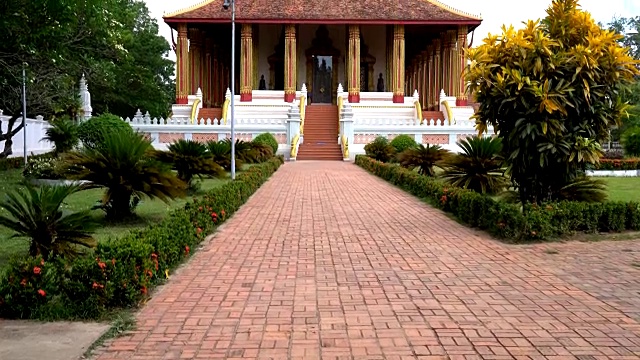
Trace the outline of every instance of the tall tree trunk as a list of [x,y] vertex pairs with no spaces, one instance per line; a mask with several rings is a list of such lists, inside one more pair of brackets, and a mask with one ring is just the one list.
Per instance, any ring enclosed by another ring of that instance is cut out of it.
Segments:
[[[4,134],[0,129],[0,142],[5,141],[4,150],[0,154],[0,158],[5,158],[13,154],[12,148],[13,142],[12,138],[24,127],[24,117],[17,128],[13,129],[14,125],[18,118],[21,118],[22,114],[20,113],[15,113],[8,121],[7,131]],[[0,119],[0,125],[3,123]]]

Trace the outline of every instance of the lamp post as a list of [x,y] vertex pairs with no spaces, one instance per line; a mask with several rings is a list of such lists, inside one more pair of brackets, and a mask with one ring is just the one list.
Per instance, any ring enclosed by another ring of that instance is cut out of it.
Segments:
[[235,180],[236,175],[235,162],[235,130],[234,126],[235,120],[235,105],[234,101],[235,95],[235,0],[224,0],[223,7],[227,11],[231,6],[231,83],[230,87],[231,95],[230,103],[231,143],[231,179]]
[[26,166],[28,161],[27,156],[27,120],[26,105],[27,101],[26,98],[26,64],[23,63],[22,76],[23,77],[22,82],[22,103],[23,107],[22,111],[23,133],[23,149],[24,165]]

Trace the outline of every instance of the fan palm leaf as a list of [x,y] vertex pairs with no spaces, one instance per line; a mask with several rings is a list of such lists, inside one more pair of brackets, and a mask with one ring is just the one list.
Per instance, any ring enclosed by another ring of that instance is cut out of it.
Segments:
[[408,149],[397,155],[398,160],[403,167],[411,169],[417,169],[420,174],[428,176],[435,176],[434,167],[450,155],[449,151],[440,147],[439,145],[432,145],[428,144],[425,146],[420,144],[415,148]]

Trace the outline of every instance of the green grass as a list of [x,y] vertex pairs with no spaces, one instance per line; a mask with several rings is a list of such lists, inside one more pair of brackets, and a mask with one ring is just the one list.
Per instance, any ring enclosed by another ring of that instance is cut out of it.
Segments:
[[607,184],[609,195],[608,201],[640,201],[640,177],[603,177],[605,178],[598,178],[604,180]]
[[[205,179],[201,180],[199,191],[185,198],[178,199],[167,204],[159,200],[153,200],[143,199],[135,210],[136,217],[125,222],[111,223],[104,220],[104,212],[100,210],[93,210],[93,214],[103,222],[104,226],[98,229],[95,234],[96,240],[102,241],[119,236],[133,229],[143,228],[160,221],[167,215],[170,210],[182,207],[191,198],[226,183],[229,179]],[[2,268],[12,256],[26,254],[29,244],[26,238],[11,238],[13,232],[0,225],[0,268]],[[104,191],[103,189],[89,189],[69,196],[63,208],[73,211],[78,211],[91,208],[100,200]],[[21,169],[14,169],[0,172],[0,199],[5,199],[5,194],[19,187],[23,188],[22,181]],[[0,214],[7,215],[6,210],[0,208]],[[250,166],[246,164],[243,170]]]

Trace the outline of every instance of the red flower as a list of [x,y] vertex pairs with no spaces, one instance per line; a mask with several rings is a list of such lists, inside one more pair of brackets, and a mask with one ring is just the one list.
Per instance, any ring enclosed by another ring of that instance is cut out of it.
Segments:
[[104,285],[94,282],[92,286],[94,290],[95,289],[103,289],[104,287]]
[[40,289],[36,292],[41,296],[44,297],[46,296],[46,292],[44,290]]
[[41,259],[41,266],[44,266],[45,263],[44,259]]
[[157,254],[153,253],[151,255],[152,259],[157,259]]
[[106,264],[103,262],[98,262],[98,265],[102,270],[106,269]]
[[203,211],[203,207],[201,205],[198,209],[200,212]]
[[189,254],[190,250],[189,246],[187,246],[189,245],[185,246],[185,253],[188,254]]
[[221,210],[221,214],[224,218],[226,215],[226,213],[224,209]]
[[203,231],[202,228],[197,228],[196,232],[197,230],[197,234],[203,233],[201,232]]
[[149,277],[152,277],[153,276],[153,272],[151,270],[147,270],[146,273]]
[[141,291],[142,294],[147,294],[147,290],[146,286],[142,286]]
[[34,274],[36,274],[37,275],[41,273],[41,268],[36,266],[36,268],[35,266],[33,270]]
[[213,212],[211,214],[212,218],[217,218],[217,213]]
[[26,279],[22,279],[20,283],[22,286],[26,286],[27,284],[27,279],[25,278]]

